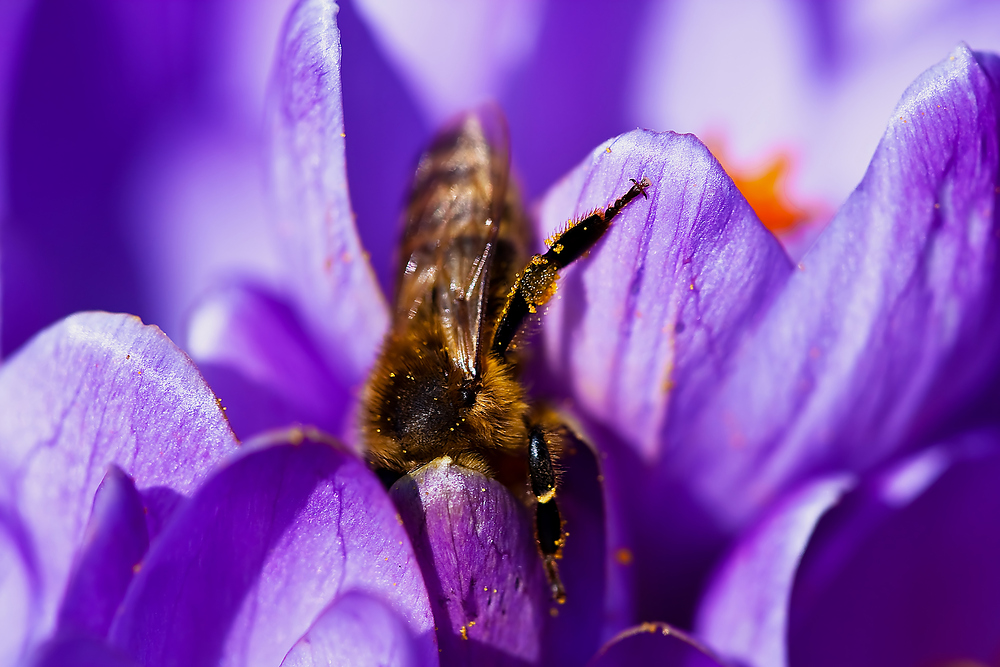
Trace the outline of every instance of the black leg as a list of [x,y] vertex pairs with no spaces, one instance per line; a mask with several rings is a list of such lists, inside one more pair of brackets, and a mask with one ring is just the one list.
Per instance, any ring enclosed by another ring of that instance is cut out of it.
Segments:
[[645,190],[650,186],[649,180],[644,177],[637,181],[632,179],[633,186],[622,196],[604,210],[598,209],[588,216],[571,224],[566,230],[551,239],[549,250],[545,254],[533,256],[528,265],[519,275],[509,295],[495,330],[490,351],[503,358],[508,347],[528,316],[532,314],[552,296],[559,270],[579,258],[595,244],[610,226],[613,218],[630,202],[639,195],[646,196]]
[[565,602],[565,591],[559,577],[556,561],[560,556],[560,550],[564,542],[561,520],[556,501],[556,476],[544,430],[534,425],[529,431],[528,461],[532,492],[536,499],[536,538],[540,549],[553,598],[560,603]]

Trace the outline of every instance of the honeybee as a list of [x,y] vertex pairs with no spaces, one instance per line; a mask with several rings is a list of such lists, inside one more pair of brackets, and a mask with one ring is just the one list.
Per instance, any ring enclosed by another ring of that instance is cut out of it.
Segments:
[[586,253],[606,231],[617,214],[651,185],[646,178],[632,179],[633,186],[612,204],[571,223],[549,242],[549,251],[529,257],[531,233],[517,190],[509,181],[509,163],[502,117],[481,112],[467,114],[443,130],[420,159],[406,210],[391,326],[365,390],[361,428],[371,464],[375,467],[405,475],[440,457],[497,479],[535,508],[536,539],[554,600],[566,600],[557,565],[565,537],[556,501],[558,482],[556,461],[562,449],[562,429],[548,411],[532,405],[520,381],[513,342],[525,323],[554,293],[559,270]]

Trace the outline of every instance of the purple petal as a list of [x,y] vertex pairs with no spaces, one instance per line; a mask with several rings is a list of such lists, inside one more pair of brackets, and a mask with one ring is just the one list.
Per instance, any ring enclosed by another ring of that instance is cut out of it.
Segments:
[[623,631],[605,645],[601,649],[588,664],[591,667],[628,667],[639,665],[670,667],[721,667],[722,663],[695,640],[683,632],[664,623],[645,623]]
[[1000,573],[995,565],[1000,559],[1000,434],[992,432],[970,435],[923,452],[886,471],[851,495],[824,519],[806,551],[791,600],[788,650],[792,665],[911,665],[958,664],[963,661],[991,664],[1000,653]]
[[602,636],[607,595],[614,594],[607,590],[606,562],[605,515],[600,473],[594,454],[583,442],[573,441],[563,451],[559,459],[559,466],[562,471],[559,482],[558,507],[567,534],[558,565],[567,596],[566,603],[550,609],[542,639],[543,649],[541,664],[552,667],[559,665],[584,665],[606,638]]
[[352,430],[346,419],[353,401],[346,387],[338,385],[292,310],[276,298],[253,286],[234,285],[213,292],[204,298],[190,318],[187,348],[200,366],[227,410],[227,416],[237,433],[245,436],[297,422],[315,425],[328,432],[339,433]]
[[385,294],[393,294],[397,270],[395,251],[400,235],[399,223],[403,203],[414,178],[416,160],[429,141],[431,131],[401,77],[390,64],[352,2],[341,3],[337,18],[343,44],[342,78],[346,139],[346,157],[348,180],[362,245],[371,255],[371,262]]
[[552,604],[534,537],[533,524],[526,509],[500,483],[452,463],[446,456],[397,481],[390,492],[404,520],[427,583],[444,664],[479,664],[504,665],[537,664],[540,659],[542,626]]
[[413,636],[406,624],[396,613],[377,598],[357,592],[348,592],[324,611],[305,635],[299,640],[281,663],[282,667],[324,667],[331,665],[402,667],[419,667],[417,647]]
[[905,94],[860,186],[807,255],[763,321],[743,347],[735,372],[716,390],[688,433],[696,485],[708,502],[738,520],[801,475],[825,468],[864,469],[891,454],[909,439],[924,437],[972,400],[996,372],[1000,341],[1000,319],[993,304],[998,287],[995,209],[997,178],[997,106],[992,84],[971,53],[961,46],[952,57],[925,73]]
[[[970,402],[996,373],[1000,322],[991,302],[996,291],[994,210],[997,163],[997,117],[992,84],[970,52],[960,49],[952,59],[929,71],[907,93],[865,179],[824,236],[789,277],[787,263],[710,157],[687,165],[677,147],[695,140],[665,136],[660,159],[672,160],[672,176],[648,167],[656,210],[653,223],[630,224],[630,215],[641,220],[643,203],[633,203],[588,261],[568,276],[546,326],[546,355],[556,377],[568,378],[578,412],[597,422],[609,501],[609,549],[631,548],[635,560],[621,585],[636,592],[637,618],[660,617],[681,623],[710,561],[728,538],[785,489],[815,472],[869,467],[914,439],[926,438]],[[585,208],[609,201],[624,183],[604,184],[599,160],[628,160],[624,140],[579,169],[546,200],[541,213],[546,231]],[[644,152],[635,149],[636,172]]]
[[131,479],[113,464],[96,492],[91,514],[59,608],[56,632],[88,633],[102,638],[106,635],[114,616],[137,567],[144,556],[149,543],[143,502]]
[[136,663],[101,640],[87,635],[69,635],[58,637],[40,646],[27,664],[31,667],[140,667]]
[[666,129],[671,125],[646,125],[634,121],[632,87],[647,83],[635,75],[639,43],[635,37],[654,3],[647,0],[633,0],[625,12],[601,0],[547,0],[544,7],[535,50],[524,64],[512,72],[503,88],[498,91],[500,102],[508,114],[513,147],[512,156],[530,199],[541,196],[550,185],[575,166],[578,160],[600,142],[637,125]]
[[398,4],[369,0],[360,0],[357,7],[383,49],[408,80],[416,98],[420,101],[427,116],[436,124],[455,114],[495,97],[504,86],[506,75],[523,61],[532,51],[540,27],[541,5],[527,0],[501,1],[469,3],[444,1],[419,4]]
[[[608,203],[628,189],[630,179],[644,175],[652,181],[648,200],[633,201],[590,256],[567,269],[543,323],[543,341],[551,393],[571,392],[577,414],[587,418],[589,431],[601,448],[609,522],[609,574],[608,629],[613,633],[644,618],[669,618],[677,623],[691,620],[664,614],[663,604],[691,605],[712,550],[719,549],[721,528],[691,494],[689,463],[696,454],[691,443],[671,433],[693,416],[732,366],[731,356],[745,328],[755,322],[792,270],[789,261],[773,236],[762,227],[740,193],[706,148],[695,137],[636,131],[601,146],[546,197],[540,210],[543,236],[563,226],[566,220]],[[643,612],[637,615],[634,599],[639,600]]]
[[377,479],[360,461],[333,445],[304,438],[302,431],[284,434],[293,444],[257,448],[215,474],[176,514],[152,546],[126,597],[110,633],[111,641],[143,664],[179,665],[278,664],[330,603],[349,591],[361,591],[380,600],[403,620],[413,637],[419,661],[432,662],[436,653],[431,612],[422,578],[404,530],[393,507]]
[[332,0],[300,0],[288,18],[279,51],[275,85],[277,97],[272,119],[273,147],[273,183],[279,217],[277,231],[283,242],[296,296],[309,330],[314,332],[335,375],[343,386],[352,387],[362,384],[387,324],[387,309],[368,260],[358,240],[349,201],[344,161],[344,129],[341,102],[340,65],[341,53],[339,32],[335,20],[337,8]]
[[234,450],[237,444],[215,399],[192,362],[155,327],[145,326],[136,317],[103,313],[76,314],[42,332],[0,369],[0,473],[4,482],[0,489],[30,533],[41,585],[41,635],[50,631],[75,551],[81,543],[96,490],[110,464],[118,465],[141,486],[165,485],[181,493],[190,493],[214,465]]
[[794,579],[803,553],[820,518],[837,502],[854,482],[849,476],[822,478],[806,485],[780,501],[747,535],[743,536],[715,574],[701,602],[696,628],[699,636],[717,652],[742,664],[774,667],[788,664],[786,649],[788,611]]
[[7,665],[17,664],[30,648],[36,636],[40,614],[40,584],[30,538],[16,516],[11,513],[7,507],[0,505],[0,599],[4,600],[0,608],[0,664]]

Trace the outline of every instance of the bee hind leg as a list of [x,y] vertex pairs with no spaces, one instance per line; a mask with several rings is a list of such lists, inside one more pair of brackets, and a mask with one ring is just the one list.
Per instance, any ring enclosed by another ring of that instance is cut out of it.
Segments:
[[562,604],[565,600],[565,591],[559,576],[556,560],[561,557],[560,551],[564,541],[562,522],[556,501],[556,475],[545,430],[538,426],[531,426],[529,430],[528,443],[528,460],[531,488],[536,501],[536,539],[540,550],[553,599]]

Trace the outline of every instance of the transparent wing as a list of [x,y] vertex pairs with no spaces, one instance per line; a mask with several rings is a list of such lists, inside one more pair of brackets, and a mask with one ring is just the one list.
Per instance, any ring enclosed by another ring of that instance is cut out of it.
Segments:
[[469,378],[477,377],[482,365],[482,337],[490,269],[497,237],[509,171],[506,130],[499,112],[491,106],[462,117],[439,134],[420,162],[407,212],[401,259],[405,261],[401,268],[396,300],[396,327],[404,326],[424,309],[440,321],[453,363]]

